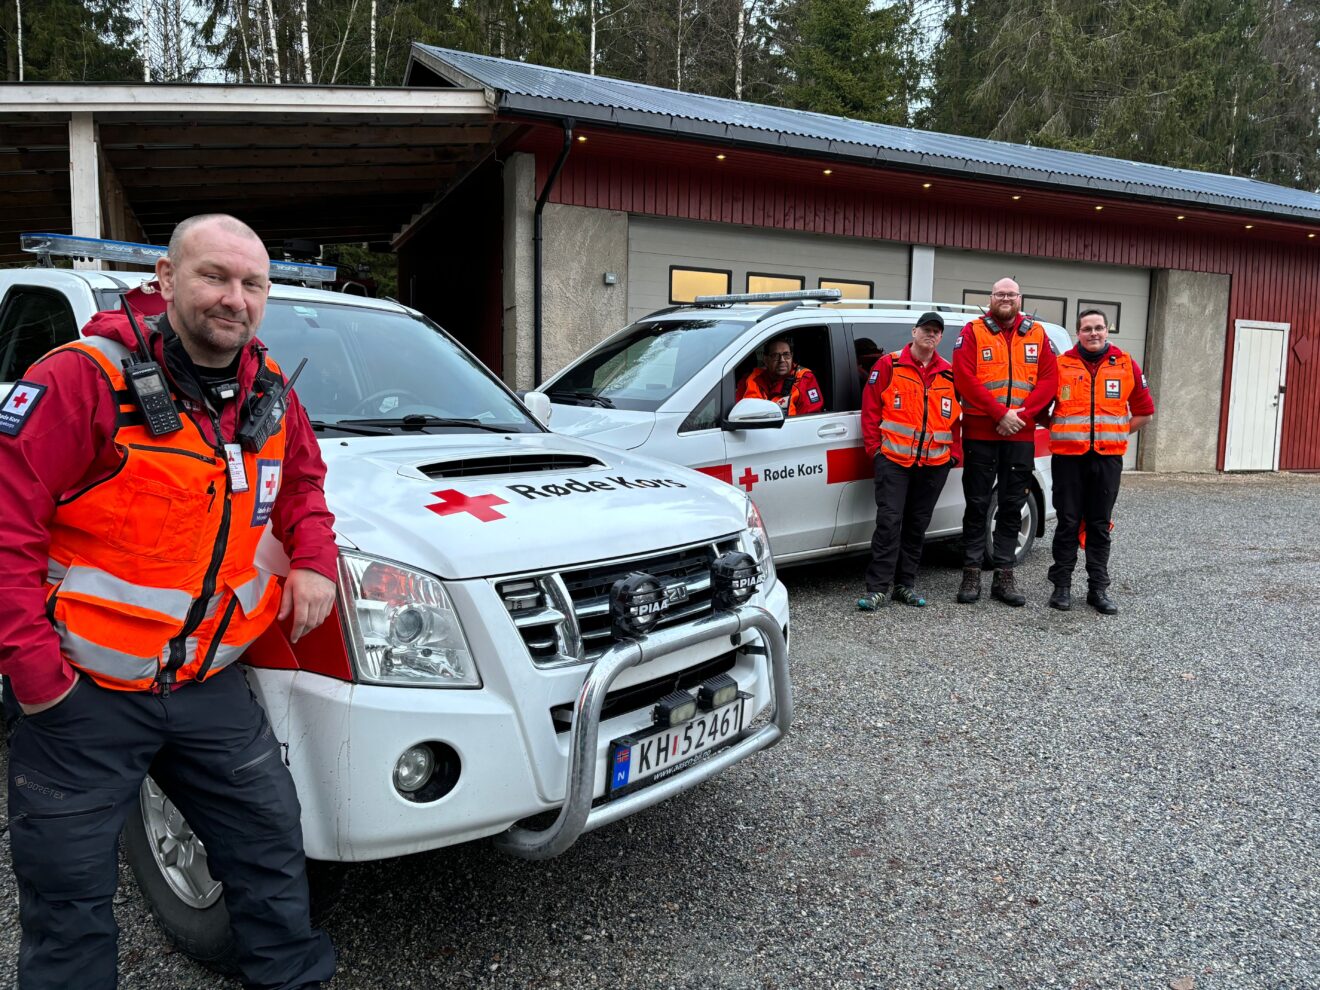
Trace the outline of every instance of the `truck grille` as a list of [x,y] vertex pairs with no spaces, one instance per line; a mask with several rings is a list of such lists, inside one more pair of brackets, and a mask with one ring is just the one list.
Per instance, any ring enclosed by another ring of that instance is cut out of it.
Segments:
[[642,571],[656,578],[666,588],[682,584],[687,600],[671,605],[663,614],[656,628],[689,622],[709,614],[713,611],[710,567],[719,554],[740,548],[737,536],[718,541],[696,544],[651,555],[618,559],[564,572],[521,576],[500,581],[496,586],[535,664],[549,666],[596,660],[615,640],[610,612],[609,594],[615,582],[633,572]]

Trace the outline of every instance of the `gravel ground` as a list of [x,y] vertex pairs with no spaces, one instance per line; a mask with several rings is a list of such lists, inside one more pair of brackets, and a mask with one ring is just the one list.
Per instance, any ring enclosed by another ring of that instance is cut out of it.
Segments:
[[[796,725],[787,742],[678,799],[588,836],[551,864],[523,864],[479,845],[359,867],[328,926],[341,954],[335,988],[599,987],[764,990],[768,988],[1292,988],[1319,987],[1320,702],[1320,553],[1313,535],[1320,504],[1320,476],[1180,477],[1131,475],[1119,500],[1112,571],[1122,615],[1107,619],[1084,607],[1063,615],[1046,609],[1048,549],[1040,546],[1021,573],[1032,600],[1025,609],[951,603],[959,574],[949,553],[934,553],[921,581],[932,607],[860,614],[851,607],[864,571],[861,559],[789,571],[784,576],[793,596]],[[119,906],[122,986],[133,988],[235,987],[168,950],[125,871]],[[0,983],[10,984],[17,945],[16,897],[7,861],[0,865]]]

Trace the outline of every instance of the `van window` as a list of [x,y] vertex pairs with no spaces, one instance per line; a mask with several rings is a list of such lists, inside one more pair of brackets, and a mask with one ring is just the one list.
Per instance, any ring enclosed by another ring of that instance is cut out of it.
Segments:
[[[821,391],[824,407],[820,412],[828,412],[837,409],[829,328],[821,326],[815,327],[797,327],[786,333],[793,351],[793,362],[796,369],[809,369],[815,377]],[[778,334],[764,339],[738,362],[734,375],[734,399],[744,391],[743,383],[752,372],[764,365],[763,357],[766,346],[772,341],[780,338]]]
[[54,347],[78,339],[78,328],[71,308],[62,294],[41,288],[18,286],[11,290],[0,309],[0,381],[10,382],[18,378],[38,359]]

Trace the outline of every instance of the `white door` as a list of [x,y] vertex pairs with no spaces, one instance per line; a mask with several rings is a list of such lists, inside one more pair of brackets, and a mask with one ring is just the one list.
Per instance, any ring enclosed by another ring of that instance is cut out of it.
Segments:
[[1235,325],[1235,342],[1230,394],[1225,469],[1247,471],[1278,470],[1289,324],[1238,320]]

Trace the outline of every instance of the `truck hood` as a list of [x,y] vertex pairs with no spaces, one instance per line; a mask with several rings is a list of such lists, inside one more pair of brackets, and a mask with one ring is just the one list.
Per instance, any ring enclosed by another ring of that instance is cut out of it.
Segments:
[[745,527],[746,501],[740,492],[686,468],[555,434],[478,435],[465,434],[351,438],[322,442],[327,468],[326,494],[341,540],[370,555],[391,559],[449,579],[488,577],[533,570],[551,570],[728,536]]
[[627,450],[635,448],[646,442],[654,429],[656,418],[653,412],[636,411],[553,403],[550,426],[555,432],[574,437],[583,437],[617,448]]

